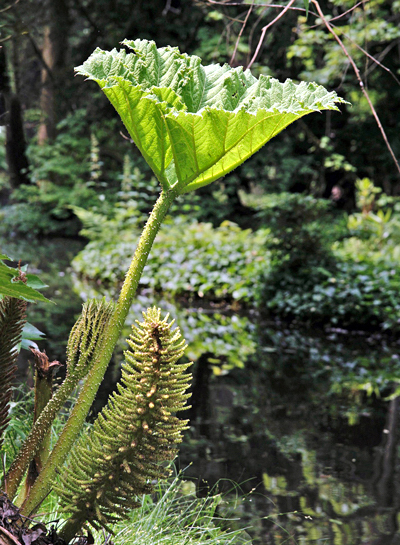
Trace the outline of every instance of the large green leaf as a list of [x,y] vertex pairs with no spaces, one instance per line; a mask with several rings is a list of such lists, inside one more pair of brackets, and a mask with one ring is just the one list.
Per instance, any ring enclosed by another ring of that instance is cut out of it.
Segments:
[[292,122],[312,112],[324,110],[338,110],[336,104],[344,101],[333,92],[328,92],[321,86],[311,83],[294,84],[291,80],[281,83],[274,78],[263,76],[257,79],[247,70],[218,65],[202,66],[200,57],[181,54],[177,48],[168,47],[157,49],[154,42],[145,40],[124,41],[123,45],[134,52],[113,50],[109,52],[97,49],[82,66],[75,68],[77,72],[97,82],[118,112],[132,138],[164,188],[176,186],[180,194],[212,182],[237,167]]

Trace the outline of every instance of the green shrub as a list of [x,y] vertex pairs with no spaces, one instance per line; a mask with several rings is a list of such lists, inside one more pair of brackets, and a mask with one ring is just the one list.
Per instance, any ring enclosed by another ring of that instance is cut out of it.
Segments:
[[360,262],[366,262],[384,265],[388,268],[396,267],[400,256],[400,199],[396,197],[391,197],[384,194],[367,177],[356,182],[357,194],[357,203],[361,212],[354,213],[348,217],[348,228],[351,236],[340,243],[334,244],[335,253],[340,257]]
[[349,327],[376,328],[399,328],[400,293],[400,273],[394,263],[393,256],[400,253],[400,246],[396,244],[400,234],[397,217],[388,210],[378,209],[376,213],[372,212],[375,193],[373,184],[363,181],[358,184],[358,201],[364,212],[350,216],[346,227],[346,218],[333,210],[330,202],[308,196],[283,194],[265,196],[260,200],[261,208],[258,214],[262,221],[270,225],[275,238],[268,240],[269,247],[273,252],[273,266],[260,286],[259,297],[260,307],[268,312],[301,322],[311,323],[320,322]]
[[87,177],[90,170],[90,156],[91,142],[88,136],[84,110],[78,110],[69,115],[57,125],[58,134],[53,142],[40,145],[36,143],[29,144],[28,152],[31,167],[30,177],[33,184],[45,180],[50,180],[56,183],[71,187],[75,184],[76,180],[81,180]]
[[278,269],[281,265],[285,270],[290,269],[297,275],[305,269],[307,273],[310,266],[333,266],[333,255],[331,249],[332,242],[338,238],[343,233],[344,225],[341,215],[337,213],[330,201],[325,200],[302,194],[281,193],[277,194],[265,195],[258,199],[258,211],[257,216],[261,224],[271,228],[274,238],[269,241],[269,246],[275,253]]
[[0,211],[0,234],[17,234],[34,236],[41,235],[76,235],[82,226],[70,206],[83,206],[107,214],[116,200],[116,189],[102,179],[102,163],[100,159],[98,141],[93,133],[91,139],[87,137],[83,110],[78,110],[59,123],[58,127],[59,133],[54,142],[42,145],[31,144],[28,149],[30,164],[30,185],[23,185],[11,194],[12,201]]
[[81,226],[79,221],[72,211],[71,206],[89,202],[94,207],[97,203],[101,204],[99,197],[94,190],[83,184],[76,184],[73,188],[63,187],[47,181],[37,185],[22,186],[13,192],[13,199],[14,203],[4,207],[0,212],[0,233],[4,236],[11,233],[30,236],[47,235],[61,235],[65,236],[77,234]]
[[273,277],[276,281],[265,286],[263,293],[263,301],[267,310],[274,313],[308,323],[323,322],[343,326],[360,326],[367,329],[383,327],[385,329],[399,327],[400,298],[399,294],[400,282],[400,272],[395,269],[390,270],[366,263],[342,262],[336,263],[336,272],[331,274],[327,271],[320,270],[318,275],[310,275],[308,282],[289,274]]
[[[270,252],[264,248],[269,233],[266,229],[254,233],[250,230],[242,230],[233,223],[223,222],[220,227],[215,229],[209,224],[195,222],[190,223],[180,217],[168,224],[158,235],[139,285],[157,291],[164,290],[173,294],[191,294],[199,297],[228,298],[246,302],[254,299],[259,276],[270,268]],[[79,275],[114,286],[123,280],[124,269],[130,262],[133,241],[138,234],[133,230],[118,231],[118,242],[110,234],[110,230],[106,227],[102,235],[88,244],[85,248],[73,261],[73,268]],[[118,226],[114,224],[116,231]]]

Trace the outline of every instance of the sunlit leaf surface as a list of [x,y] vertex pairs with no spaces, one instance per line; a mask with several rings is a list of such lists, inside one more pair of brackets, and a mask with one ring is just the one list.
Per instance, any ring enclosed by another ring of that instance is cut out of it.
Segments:
[[143,40],[126,41],[122,44],[133,53],[115,49],[109,52],[97,49],[84,64],[76,69],[78,73],[97,82],[116,109],[135,143],[165,189],[177,185],[180,194],[208,184],[225,175],[242,163],[292,122],[311,112],[326,110],[338,110],[336,104],[344,101],[333,92],[329,92],[314,83],[301,83],[297,85],[290,80],[281,83],[273,78],[261,75],[258,80],[248,70],[243,71],[242,67],[232,68],[228,64],[203,66],[199,57],[182,54],[174,47],[157,48],[155,42]]

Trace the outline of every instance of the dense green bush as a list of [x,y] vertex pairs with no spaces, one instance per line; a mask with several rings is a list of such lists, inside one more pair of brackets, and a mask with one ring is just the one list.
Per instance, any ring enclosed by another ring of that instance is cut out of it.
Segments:
[[[381,205],[375,204],[368,213],[360,212],[349,217],[334,208],[331,202],[300,194],[281,193],[268,195],[241,194],[242,200],[249,207],[256,208],[258,231],[243,230],[228,221],[215,228],[209,223],[189,223],[181,216],[167,224],[157,238],[141,281],[142,288],[178,295],[234,300],[258,307],[262,312],[309,324],[320,323],[343,327],[350,327],[395,329],[399,327],[400,295],[400,274],[394,260],[396,255],[400,255],[399,234],[396,203],[387,198],[377,201],[386,204],[384,212]],[[92,240],[72,263],[79,276],[113,288],[122,281],[124,268],[128,265],[137,231],[137,220],[146,210],[146,201],[140,191],[132,197],[126,186],[111,219],[92,212],[75,209],[86,228],[82,232]],[[369,193],[375,194],[373,185],[366,191],[362,181],[358,182],[359,207],[371,203]],[[136,170],[136,182],[142,185],[140,173]]]
[[70,236],[77,235],[81,226],[71,207],[82,206],[107,213],[117,198],[115,189],[109,187],[109,183],[102,180],[102,164],[100,160],[97,140],[93,133],[91,140],[86,134],[84,112],[79,110],[58,124],[59,133],[54,142],[38,146],[35,142],[30,145],[28,151],[30,162],[29,176],[31,183],[21,186],[12,192],[12,200],[0,211],[0,234],[17,234],[34,236],[41,235],[57,235]]
[[342,220],[342,215],[334,209],[331,202],[323,199],[318,199],[313,196],[295,193],[285,193],[266,195],[258,200],[258,211],[257,216],[261,224],[270,227],[274,236],[269,245],[271,249],[275,250],[276,260],[276,266],[300,275],[304,272],[308,276],[310,266],[324,267],[332,267],[334,259],[331,248],[332,242],[344,234],[345,224]]
[[72,212],[71,205],[89,202],[93,205],[100,200],[95,191],[84,184],[77,184],[72,188],[59,186],[49,181],[44,181],[39,184],[23,186],[13,193],[13,204],[4,207],[0,212],[0,235],[18,234],[26,236],[51,235],[58,235],[69,236],[76,235],[81,227],[79,220]]
[[30,178],[33,183],[37,183],[43,180],[50,180],[71,188],[77,180],[81,180],[87,177],[90,170],[91,157],[90,159],[91,142],[90,135],[88,136],[84,110],[77,110],[69,115],[57,125],[58,134],[54,141],[38,145],[35,140],[31,141],[28,150],[30,165]]
[[357,181],[357,202],[360,212],[353,213],[348,219],[348,226],[350,237],[334,245],[335,253],[342,258],[379,265],[388,269],[397,268],[398,261],[400,256],[400,197],[392,197],[382,193],[367,177]]
[[[141,286],[157,291],[163,290],[173,294],[182,294],[243,301],[253,301],[260,274],[270,268],[270,252],[266,249],[265,242],[269,235],[268,230],[261,230],[254,233],[249,230],[242,230],[233,223],[225,222],[215,229],[209,224],[195,222],[191,223],[180,217],[166,225],[157,237],[141,280]],[[138,233],[132,229],[123,231],[119,230],[117,244],[108,225],[102,235],[88,244],[84,250],[73,260],[73,267],[78,274],[103,282],[107,285],[115,285],[122,281],[124,268],[130,262],[133,245]],[[113,223],[114,230],[118,230],[118,223]]]
[[267,281],[263,293],[263,302],[267,310],[286,317],[295,318],[299,321],[308,323],[323,322],[341,326],[359,326],[367,328],[376,328],[381,326],[386,329],[399,327],[400,305],[399,289],[400,285],[400,271],[394,269],[390,270],[366,263],[344,262],[339,261],[336,265],[336,270],[334,274],[321,270],[314,275],[310,270],[310,277],[307,282],[301,277],[297,278],[288,272],[279,276],[273,273],[269,280],[275,280],[274,284]]
[[276,200],[269,195],[259,215],[269,223],[276,237],[273,245],[276,249],[274,265],[260,293],[261,306],[271,312],[303,322],[327,322],[335,325],[348,326],[395,328],[399,327],[400,299],[399,295],[400,273],[393,257],[400,254],[400,235],[399,222],[396,212],[396,203],[389,199],[392,208],[383,209],[382,204],[388,205],[388,198],[375,202],[375,195],[380,193],[369,180],[360,180],[357,184],[357,202],[362,211],[349,216],[346,227],[345,216],[335,214],[328,202],[301,195],[280,195]]

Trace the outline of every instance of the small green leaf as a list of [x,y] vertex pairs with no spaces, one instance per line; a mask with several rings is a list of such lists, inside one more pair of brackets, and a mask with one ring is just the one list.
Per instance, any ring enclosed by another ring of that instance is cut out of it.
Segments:
[[22,331],[21,341],[20,348],[28,350],[31,347],[38,349],[37,345],[34,341],[38,340],[42,340],[45,334],[28,322],[26,322]]
[[29,273],[27,274],[26,275],[26,281],[27,279],[26,285],[36,290],[44,289],[45,288],[49,286],[43,282],[42,281],[39,277],[33,274]]
[[42,338],[46,335],[29,322],[26,322],[23,329],[22,334],[22,339],[38,340],[42,340]]
[[0,255],[0,295],[18,298],[28,301],[40,301],[49,302],[49,300],[36,290],[47,286],[35,275],[27,274],[27,284],[19,280],[15,281],[18,276],[19,272],[17,269],[10,267],[3,263],[2,259],[9,260],[11,259],[5,255]]

